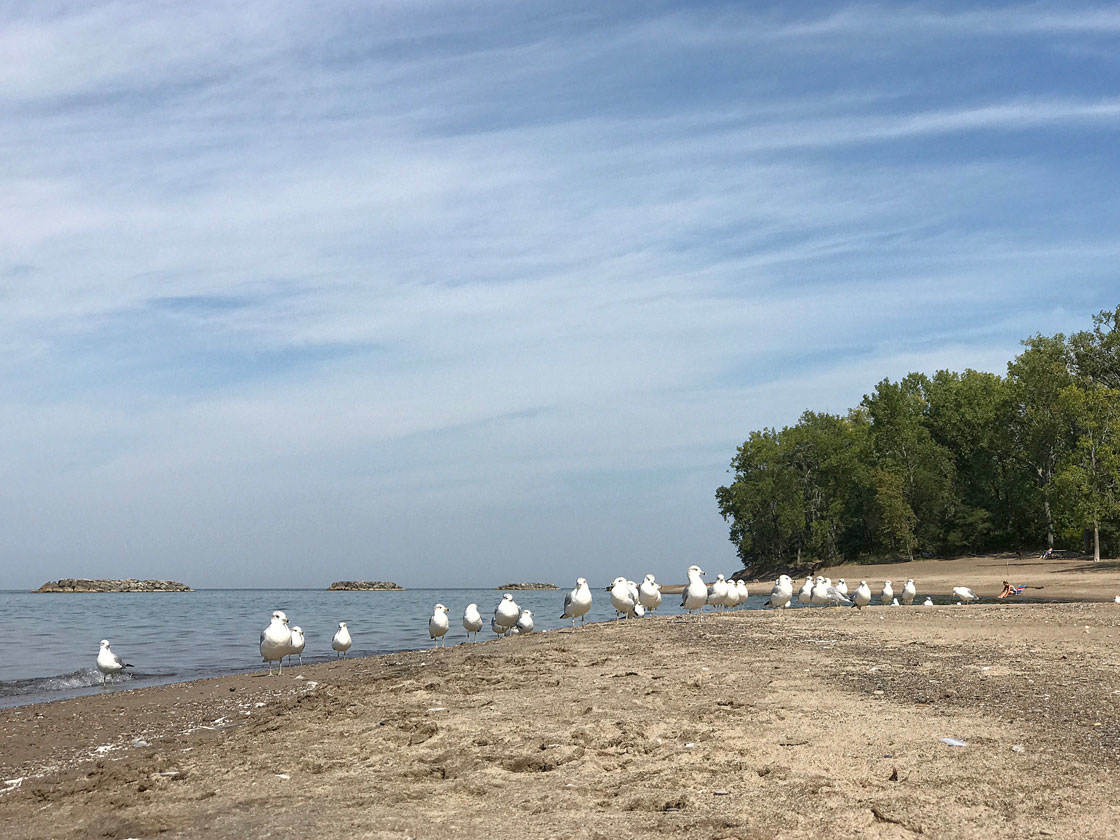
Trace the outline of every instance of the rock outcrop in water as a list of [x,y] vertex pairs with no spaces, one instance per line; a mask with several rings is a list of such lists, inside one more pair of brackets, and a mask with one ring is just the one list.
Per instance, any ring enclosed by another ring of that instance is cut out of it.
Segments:
[[353,591],[375,590],[376,591],[403,591],[404,588],[394,582],[384,581],[335,581],[327,588],[330,590]]
[[33,592],[58,593],[138,592],[189,592],[193,590],[183,583],[169,580],[141,579],[79,579],[66,578],[47,582]]
[[555,585],[550,583],[536,582],[520,582],[518,583],[509,583],[496,588],[500,590],[556,590],[559,588]]

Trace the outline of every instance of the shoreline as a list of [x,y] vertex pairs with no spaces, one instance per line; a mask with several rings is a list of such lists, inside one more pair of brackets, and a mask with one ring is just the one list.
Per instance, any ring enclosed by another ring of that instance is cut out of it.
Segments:
[[[1114,653],[1120,634],[1120,608],[1107,604],[983,605],[919,609],[754,611],[591,625],[516,638],[292,667],[280,677],[238,674],[0,710],[0,830],[25,837],[238,837],[273,831],[327,837],[432,835],[459,836],[507,821],[528,836],[590,836],[588,826],[622,838],[649,835],[719,837],[774,833],[770,813],[782,811],[781,836],[863,833],[868,836],[1116,836],[1120,821],[1111,801],[1120,767],[1120,668]],[[941,737],[960,737],[968,747],[949,747]]]

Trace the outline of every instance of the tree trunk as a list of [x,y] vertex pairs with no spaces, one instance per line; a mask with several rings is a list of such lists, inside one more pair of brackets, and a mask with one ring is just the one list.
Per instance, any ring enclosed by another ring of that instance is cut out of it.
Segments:
[[1099,528],[1099,519],[1094,518],[1093,537],[1093,548],[1094,562],[1100,562],[1100,551]]
[[1046,523],[1047,539],[1047,545],[1052,550],[1054,542],[1054,534],[1052,513],[1049,498],[1044,498],[1044,510]]

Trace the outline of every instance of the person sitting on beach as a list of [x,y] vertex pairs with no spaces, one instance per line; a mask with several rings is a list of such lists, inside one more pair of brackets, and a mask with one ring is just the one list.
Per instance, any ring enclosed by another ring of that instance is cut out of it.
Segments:
[[1003,589],[997,597],[1002,599],[1019,595],[1027,587],[1023,586],[1014,586],[1007,581],[1003,581]]

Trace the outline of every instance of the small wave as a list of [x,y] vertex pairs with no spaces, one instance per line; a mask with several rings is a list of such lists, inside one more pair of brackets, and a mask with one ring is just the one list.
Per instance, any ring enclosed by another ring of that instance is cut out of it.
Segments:
[[[7,697],[46,693],[92,687],[101,685],[102,679],[100,672],[95,667],[76,671],[66,674],[6,681],[0,681],[0,697]],[[126,671],[118,674],[106,677],[106,684],[113,685],[129,682],[139,676]]]

